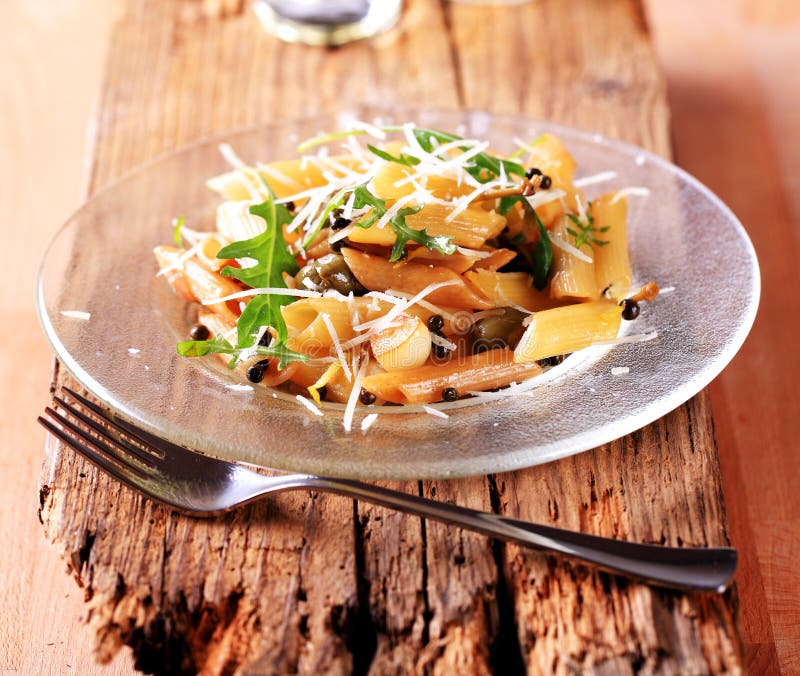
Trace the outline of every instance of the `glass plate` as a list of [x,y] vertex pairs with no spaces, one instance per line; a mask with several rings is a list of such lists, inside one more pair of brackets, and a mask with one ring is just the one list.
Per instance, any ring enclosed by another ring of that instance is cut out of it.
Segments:
[[[59,359],[85,388],[129,419],[173,441],[212,455],[286,470],[368,479],[453,477],[511,470],[579,453],[641,428],[686,401],[710,382],[737,352],[752,325],[758,304],[760,283],[757,259],[745,231],[730,210],[705,187],[677,167],[639,148],[549,123],[476,112],[389,112],[365,108],[353,112],[279,123],[231,133],[178,151],[136,170],[95,195],[62,228],[46,252],[40,275],[38,302],[43,327]],[[217,148],[226,141],[247,161],[294,157],[296,142],[323,131],[342,129],[353,117],[387,123],[406,121],[489,140],[497,152],[511,152],[514,138],[530,139],[547,130],[559,135],[579,162],[579,177],[614,170],[616,178],[584,188],[589,197],[618,187],[648,187],[650,196],[629,196],[630,255],[636,282],[655,281],[666,291],[654,302],[644,305],[638,321],[622,323],[627,333],[658,332],[654,340],[591,349],[574,355],[548,374],[547,383],[525,395],[488,402],[468,400],[438,405],[450,418],[437,418],[416,408],[386,407],[365,434],[360,431],[361,419],[373,409],[358,408],[351,434],[342,429],[342,406],[328,406],[324,417],[314,416],[293,398],[258,385],[251,389],[230,388],[244,383],[215,360],[179,358],[174,347],[193,323],[196,309],[178,298],[157,274],[152,247],[172,241],[171,218],[183,215],[192,227],[211,230],[219,198],[204,186],[207,178],[229,169]]]

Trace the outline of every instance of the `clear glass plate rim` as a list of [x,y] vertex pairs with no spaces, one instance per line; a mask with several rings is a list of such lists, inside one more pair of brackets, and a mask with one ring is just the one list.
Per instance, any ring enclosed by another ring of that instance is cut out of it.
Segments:
[[[711,190],[688,172],[652,152],[632,144],[546,120],[513,115],[497,115],[480,110],[428,110],[423,114],[437,116],[486,116],[489,120],[511,124],[522,122],[532,127],[543,126],[556,133],[560,130],[589,144],[606,146],[631,156],[642,155],[646,160],[679,177],[702,194],[725,216],[725,220],[736,228],[739,240],[745,244],[753,278],[750,301],[740,317],[735,333],[729,335],[725,350],[719,353],[713,363],[657,402],[645,415],[640,414],[634,419],[612,422],[586,433],[574,436],[558,448],[543,447],[536,463],[552,461],[613,440],[643,427],[685,402],[710,383],[724,368],[744,343],[756,317],[760,294],[760,272],[755,250],[743,226],[730,208]],[[359,119],[365,110],[374,115],[381,108],[365,107],[335,113],[315,115],[293,119],[282,119],[235,129],[210,136],[161,154],[150,161],[132,168],[97,191],[69,217],[52,238],[41,261],[37,289],[37,305],[43,329],[54,350],[70,373],[85,387],[116,408],[118,402],[88,373],[84,373],[78,362],[69,355],[64,345],[56,343],[55,329],[47,317],[43,285],[44,266],[50,251],[61,233],[86,209],[91,208],[93,201],[114,190],[121,184],[151,170],[176,156],[223,142],[231,142],[240,137],[280,127],[350,118]],[[496,453],[471,458],[455,471],[450,467],[435,468],[435,462],[421,476],[464,476],[485,473],[487,461],[492,460],[503,472],[534,464],[524,458],[508,463],[499,462]],[[423,111],[411,109],[384,111],[385,115],[402,119],[412,119]],[[138,421],[156,432],[146,419]],[[513,456],[525,456],[522,448]]]

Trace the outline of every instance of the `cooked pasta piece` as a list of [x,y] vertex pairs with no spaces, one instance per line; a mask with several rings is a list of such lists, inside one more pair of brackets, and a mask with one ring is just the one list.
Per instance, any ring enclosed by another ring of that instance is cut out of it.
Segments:
[[448,283],[448,285],[434,290],[425,298],[429,301],[463,309],[488,309],[493,307],[487,299],[479,295],[467,284],[463,278],[447,268],[414,263],[395,264],[384,259],[349,248],[343,248],[341,252],[349,268],[361,284],[367,289],[381,291],[388,288],[413,294],[418,293],[435,284]]
[[[414,193],[422,181],[413,167],[409,167],[396,163],[386,163],[378,170],[372,183],[372,187],[376,195],[384,199],[396,199]],[[426,177],[424,188],[437,198],[447,200],[469,194],[473,188],[465,184],[460,185],[453,179],[434,175]]]
[[217,212],[217,228],[221,235],[229,241],[237,241],[249,239],[263,233],[267,227],[263,218],[248,211],[253,201],[226,201],[219,205]]
[[529,312],[559,306],[559,301],[553,300],[546,291],[538,291],[533,287],[531,275],[523,272],[500,272],[481,269],[465,273],[464,277],[488,299],[493,308],[506,307],[517,307]]
[[174,289],[189,301],[198,301],[207,305],[210,309],[235,322],[239,314],[237,302],[233,301],[214,303],[210,301],[228,296],[241,290],[240,286],[234,281],[206,268],[202,263],[193,258],[183,259],[184,252],[174,247],[158,246],[154,250],[158,262],[167,279]]
[[207,181],[207,186],[228,200],[239,201],[252,199],[256,196],[265,192],[264,181],[278,198],[285,198],[328,183],[324,173],[329,172],[335,176],[342,176],[346,173],[340,168],[357,171],[364,162],[350,154],[323,159],[313,158],[277,161],[259,165],[257,171],[239,169],[216,176]]
[[[556,222],[552,230],[551,239],[555,241],[553,249],[553,260],[552,275],[550,283],[550,293],[553,298],[558,299],[592,300],[600,297],[595,276],[595,267],[592,255],[596,253],[598,246],[593,250],[588,243],[576,251],[574,246],[576,239],[568,230],[575,230],[575,224],[564,214]],[[565,250],[564,246],[558,246],[559,243],[566,243],[572,250]]]
[[559,189],[565,191],[566,195],[562,199],[551,201],[537,208],[537,213],[545,226],[550,227],[558,217],[565,213],[565,208],[576,209],[575,196],[578,192],[572,183],[577,163],[560,140],[552,134],[543,134],[532,144],[527,160],[528,166],[537,168],[545,175],[551,179],[551,189]]
[[[453,209],[437,203],[430,203],[417,213],[405,216],[405,224],[416,230],[426,229],[429,235],[451,237],[454,243],[460,246],[477,249],[484,245],[486,240],[497,236],[505,226],[505,218],[494,212],[488,212],[482,209],[466,209],[457,214],[451,221],[446,220]],[[394,244],[396,235],[391,227],[372,227],[368,228],[353,227],[348,235],[348,239],[356,243],[390,246]]]
[[613,340],[618,335],[623,309],[615,302],[602,300],[577,304],[536,312],[531,316],[527,327],[514,352],[514,359],[520,363],[528,363],[549,357],[567,354],[599,342]]
[[453,360],[440,365],[426,365],[415,369],[369,376],[363,379],[361,387],[387,401],[400,404],[421,404],[441,401],[444,388],[453,388],[458,392],[481,391],[502,387],[531,377],[540,373],[542,369],[538,364],[522,364],[514,362],[514,352],[504,349],[497,349]]
[[501,248],[492,250],[489,256],[476,260],[472,267],[472,270],[479,270],[496,271],[508,264],[517,256],[516,252],[509,249]]
[[[305,149],[329,142],[343,143],[352,154],[331,156],[324,150],[310,156],[244,167],[212,178],[207,184],[226,199],[217,209],[215,233],[182,232],[189,250],[166,246],[154,249],[161,273],[184,299],[201,304],[199,318],[213,338],[197,330],[177,347],[180,355],[216,354],[251,382],[280,387],[310,406],[326,401],[346,404],[342,424],[350,432],[356,407],[389,404],[426,404],[508,386],[541,373],[540,361],[616,338],[622,318],[635,319],[640,303],[656,296],[654,283],[629,296],[632,276],[628,258],[625,193],[613,192],[588,203],[575,187],[576,162],[557,137],[548,133],[533,141],[525,164],[489,153],[487,142],[407,125],[379,128],[363,123],[353,132],[336,133],[303,143]],[[355,138],[366,134],[374,138],[370,149]],[[223,151],[235,166],[241,163],[227,149]],[[285,206],[272,209],[270,200]]]
[[605,292],[608,296],[620,300],[630,290],[632,282],[632,274],[629,261],[626,218],[627,214],[627,199],[615,192],[603,195],[592,202],[592,210],[595,228],[609,228],[602,233],[602,239],[608,243],[596,248],[594,257],[596,282],[598,289]]
[[448,268],[452,270],[457,274],[461,274],[474,267],[474,265],[482,259],[474,254],[466,254],[458,252],[448,255],[435,251],[431,251],[423,247],[419,247],[408,253],[404,260],[406,262],[414,261],[418,263],[423,263],[429,265],[434,265]]

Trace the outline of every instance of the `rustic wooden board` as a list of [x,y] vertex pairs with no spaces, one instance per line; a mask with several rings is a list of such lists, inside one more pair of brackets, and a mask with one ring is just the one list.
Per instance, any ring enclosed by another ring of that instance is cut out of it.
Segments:
[[[723,596],[670,594],[555,561],[550,557],[338,497],[305,494],[285,495],[214,521],[191,521],[147,502],[103,476],[50,439],[43,480],[41,516],[48,536],[60,547],[85,592],[97,658],[108,661],[124,643],[133,646],[139,667],[150,670],[351,672],[464,671],[646,671],[695,673],[739,670],[742,657],[736,622],[735,591]],[[282,44],[262,33],[243,2],[130,0],[124,17],[115,29],[99,115],[92,178],[93,189],[155,154],[225,129],[364,102],[478,108],[550,118],[628,140],[669,156],[667,105],[639,4],[633,0],[544,0],[519,8],[499,10],[420,0],[409,2],[401,26],[376,40],[335,50],[318,50]],[[727,536],[711,416],[705,392],[645,430],[580,456],[509,475],[401,484],[402,489],[535,520],[617,537],[675,544],[726,544]]]

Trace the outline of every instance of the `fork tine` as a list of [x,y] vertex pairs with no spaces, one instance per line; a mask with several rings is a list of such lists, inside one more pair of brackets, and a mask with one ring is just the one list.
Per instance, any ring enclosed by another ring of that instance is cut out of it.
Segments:
[[134,468],[130,467],[130,472],[105,456],[68,433],[63,429],[52,423],[49,419],[39,416],[37,419],[40,424],[66,444],[77,452],[90,462],[123,483],[140,489],[140,478],[132,475]]
[[156,468],[157,464],[156,460],[158,456],[143,449],[137,447],[124,438],[115,436],[104,426],[91,417],[87,415],[55,394],[54,399],[58,404],[62,408],[71,415],[81,421],[93,430],[102,436],[111,440],[125,452],[135,457],[135,459],[151,468]]
[[[105,458],[106,462],[113,461],[122,465],[126,469],[138,475],[142,478],[147,478],[150,473],[143,468],[132,463],[133,459],[113,447],[101,439],[95,438],[90,435],[85,431],[61,414],[50,407],[46,407],[45,412],[62,426],[62,431],[65,435],[70,436],[66,431],[66,429],[70,430],[74,437],[78,437],[82,443],[87,443],[94,447],[93,455],[98,455]],[[58,435],[63,439],[63,435]],[[154,463],[150,468],[154,468]]]
[[68,394],[82,405],[91,410],[104,420],[104,422],[121,432],[129,435],[157,453],[163,455],[166,450],[177,448],[181,451],[185,450],[168,441],[150,433],[122,419],[116,417],[112,417],[107,411],[90,400],[71,389],[65,386],[61,389]]

